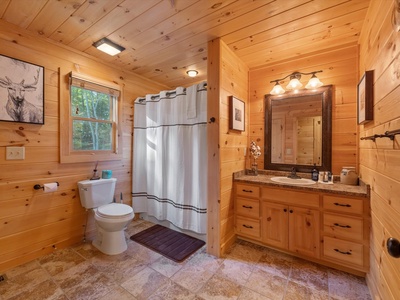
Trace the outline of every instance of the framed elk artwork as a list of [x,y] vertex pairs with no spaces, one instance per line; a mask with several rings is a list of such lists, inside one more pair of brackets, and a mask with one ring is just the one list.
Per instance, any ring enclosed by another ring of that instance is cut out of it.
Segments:
[[18,122],[36,124],[44,124],[44,67],[2,55],[0,55],[0,121]]

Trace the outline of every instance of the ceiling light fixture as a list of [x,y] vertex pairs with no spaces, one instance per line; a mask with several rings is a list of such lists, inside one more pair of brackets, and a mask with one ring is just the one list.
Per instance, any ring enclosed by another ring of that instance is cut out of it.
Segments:
[[125,48],[113,42],[106,38],[103,38],[98,41],[94,43],[93,42],[93,46],[100,50],[112,56],[113,56],[125,50]]
[[287,90],[291,90],[296,91],[302,87],[304,85],[300,82],[301,76],[302,75],[312,75],[312,76],[309,81],[305,87],[307,89],[317,89],[317,88],[322,86],[324,84],[317,78],[318,77],[314,74],[319,73],[324,71],[320,70],[319,71],[315,71],[307,73],[297,72],[288,75],[283,78],[270,81],[270,83],[274,83],[275,81],[275,85],[271,91],[270,94],[275,95],[280,95],[285,93],[285,89],[281,86],[279,82],[284,80],[289,77],[290,77],[290,81],[288,85],[286,87]]
[[185,73],[187,73],[189,77],[196,77],[198,75],[198,71],[194,70],[189,70]]

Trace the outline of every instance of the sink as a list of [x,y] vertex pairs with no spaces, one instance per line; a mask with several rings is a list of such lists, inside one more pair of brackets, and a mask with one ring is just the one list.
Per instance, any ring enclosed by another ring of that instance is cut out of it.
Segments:
[[271,180],[278,183],[293,185],[312,185],[316,183],[316,182],[310,179],[302,178],[298,179],[294,179],[281,176],[283,177],[272,177]]

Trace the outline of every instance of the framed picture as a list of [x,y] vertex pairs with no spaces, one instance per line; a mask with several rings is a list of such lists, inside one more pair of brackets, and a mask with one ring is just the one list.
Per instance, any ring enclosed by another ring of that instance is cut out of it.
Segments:
[[357,112],[358,124],[363,124],[369,121],[373,120],[373,70],[369,71],[366,71],[359,83],[357,87]]
[[233,130],[244,131],[245,129],[245,103],[237,98],[233,96],[229,96],[230,100],[229,107],[230,111],[229,116],[230,127],[229,128]]
[[44,67],[2,55],[0,55],[0,121],[18,122],[36,124],[44,124]]

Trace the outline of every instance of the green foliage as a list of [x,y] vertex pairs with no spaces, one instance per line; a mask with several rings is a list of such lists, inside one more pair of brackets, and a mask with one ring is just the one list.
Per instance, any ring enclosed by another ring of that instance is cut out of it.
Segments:
[[113,109],[112,99],[109,95],[86,89],[73,86],[71,88],[71,114],[73,118],[73,132],[72,136],[73,142],[73,150],[112,150],[112,107]]

